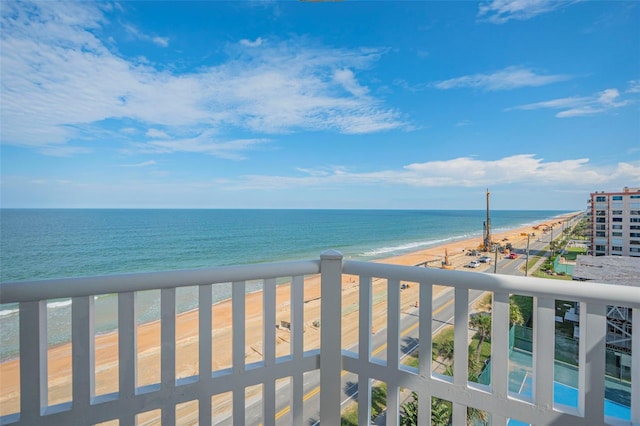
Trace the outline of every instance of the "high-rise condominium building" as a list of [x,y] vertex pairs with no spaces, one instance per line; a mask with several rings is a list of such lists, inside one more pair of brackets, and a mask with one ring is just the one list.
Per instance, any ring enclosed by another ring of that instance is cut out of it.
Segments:
[[622,192],[599,192],[591,193],[590,203],[591,219],[591,251],[594,256],[612,255],[640,257],[640,188],[631,188],[625,187]]

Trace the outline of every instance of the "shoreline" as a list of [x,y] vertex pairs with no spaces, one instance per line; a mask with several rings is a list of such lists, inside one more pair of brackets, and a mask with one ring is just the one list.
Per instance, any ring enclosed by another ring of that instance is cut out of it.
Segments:
[[[452,240],[432,246],[370,261],[374,262],[413,266],[442,261],[447,251],[453,269],[460,269],[473,258],[466,255],[466,250],[476,248],[482,241],[482,235]],[[176,378],[187,377],[198,372],[198,314],[197,307],[176,315]],[[117,329],[95,335],[95,379],[97,395],[118,391],[118,360]],[[156,383],[160,380],[159,355],[160,320],[155,320],[138,325],[137,340],[139,386]],[[65,342],[48,348],[49,405],[65,402],[71,399],[71,384],[69,375],[71,367],[71,342]],[[212,370],[231,367],[231,352],[230,347],[232,328],[230,299],[223,299],[212,304],[212,319],[216,325],[212,330],[212,339],[215,350]],[[257,342],[246,346],[245,359],[247,363],[261,360],[262,332],[262,289],[246,294],[246,342]],[[315,317],[319,318],[320,276],[311,276],[304,279],[304,323],[305,329],[304,350],[319,348],[319,329],[313,325]],[[19,411],[19,357],[0,362],[0,376],[2,380],[0,391],[0,416]],[[494,241],[501,241],[506,238],[517,249],[522,248],[522,241],[526,246],[526,238],[519,234],[535,232],[532,227],[552,223],[559,223],[582,212],[572,212],[513,229],[497,230],[492,235]],[[290,297],[289,284],[285,283],[276,286],[276,321],[290,319]],[[342,288],[343,295],[343,318],[354,313],[344,309],[358,300],[358,282],[351,276],[343,275]],[[278,341],[276,356],[287,355],[289,350],[288,339],[287,331],[278,329],[276,334]],[[403,309],[417,300],[418,286],[411,286],[409,291],[403,291]],[[343,347],[358,336],[346,329],[343,333]],[[384,311],[374,316],[380,324],[373,324],[378,329],[383,327]],[[470,270],[474,272],[481,272],[488,269],[483,263],[483,267]],[[343,328],[349,322],[353,326],[353,321],[343,321]],[[434,286],[434,297],[440,292]],[[378,283],[373,285],[380,287],[383,283]]]

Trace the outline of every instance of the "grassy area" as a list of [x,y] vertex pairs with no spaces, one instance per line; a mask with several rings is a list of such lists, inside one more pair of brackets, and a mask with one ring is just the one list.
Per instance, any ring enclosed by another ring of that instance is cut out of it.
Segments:
[[[371,388],[371,420],[373,420],[381,414],[386,409],[387,389],[386,383],[381,383],[378,385]],[[351,404],[348,408],[344,410],[341,416],[341,426],[358,426],[358,404]]]
[[536,271],[531,274],[531,275],[535,277],[542,278],[560,280],[571,280],[573,279],[571,275],[552,275],[545,273],[547,272],[540,271]]
[[540,260],[542,256],[537,255],[535,256],[531,256],[526,266],[529,272],[531,272],[535,264]]
[[571,261],[575,261],[578,255],[583,255],[587,253],[586,249],[577,247],[571,247],[567,249],[566,249],[564,255],[563,253],[563,257],[567,260]]

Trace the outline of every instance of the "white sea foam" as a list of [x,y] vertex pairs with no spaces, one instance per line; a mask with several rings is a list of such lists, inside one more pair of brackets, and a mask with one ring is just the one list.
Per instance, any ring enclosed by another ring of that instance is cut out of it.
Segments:
[[66,300],[61,300],[50,302],[47,303],[47,308],[59,308],[69,306],[73,303],[71,299],[64,299]]
[[5,309],[0,311],[0,317],[3,317],[15,314],[16,314],[20,311],[16,308],[12,309]]
[[459,237],[451,237],[442,239],[408,243],[396,246],[388,247],[383,247],[365,252],[360,255],[366,257],[374,257],[388,254],[392,253],[405,252],[418,249],[423,248],[466,237],[464,235]]

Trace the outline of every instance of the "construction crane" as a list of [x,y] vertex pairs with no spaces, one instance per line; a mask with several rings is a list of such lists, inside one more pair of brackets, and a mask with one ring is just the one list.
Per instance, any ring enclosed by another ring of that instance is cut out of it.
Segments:
[[486,251],[491,251],[492,242],[491,233],[490,210],[490,193],[487,187],[486,194],[486,220],[483,225],[483,251],[488,252]]

